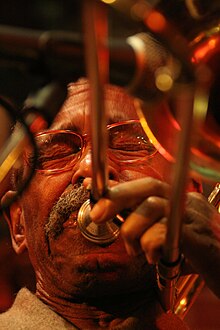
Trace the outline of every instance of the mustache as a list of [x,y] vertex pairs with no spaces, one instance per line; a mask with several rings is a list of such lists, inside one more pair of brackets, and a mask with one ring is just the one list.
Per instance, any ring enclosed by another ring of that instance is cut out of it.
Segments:
[[54,206],[53,206],[49,215],[48,221],[45,226],[45,234],[47,239],[51,238],[55,239],[60,235],[63,230],[63,225],[68,219],[73,212],[78,211],[82,204],[88,199],[90,195],[88,190],[86,190],[84,186],[80,183],[73,184],[75,185],[70,185],[68,189],[62,194]]

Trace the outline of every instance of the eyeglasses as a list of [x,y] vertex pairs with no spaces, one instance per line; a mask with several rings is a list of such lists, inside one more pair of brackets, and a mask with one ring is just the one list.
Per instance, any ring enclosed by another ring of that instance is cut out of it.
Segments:
[[[38,151],[38,157],[35,169],[39,171],[53,174],[69,170],[71,168],[80,160],[87,143],[88,135],[83,135],[73,132],[70,130],[53,130],[36,134],[35,139]],[[139,121],[140,120],[130,120],[128,121],[112,124],[107,126],[108,136],[108,153],[107,151],[108,158],[115,162],[128,164],[135,163],[153,156],[157,151],[145,133]],[[31,165],[31,153],[26,158],[27,165]]]

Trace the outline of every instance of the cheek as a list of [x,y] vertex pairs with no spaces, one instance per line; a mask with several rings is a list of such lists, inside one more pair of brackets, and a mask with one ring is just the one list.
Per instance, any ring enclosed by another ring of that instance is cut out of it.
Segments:
[[170,183],[171,181],[173,172],[172,168],[173,164],[169,162],[158,153],[157,153],[154,159],[153,157],[152,160],[151,166],[154,172],[156,172],[161,180]]
[[42,211],[49,213],[51,208],[55,202],[63,192],[70,183],[71,181],[71,174],[67,173],[56,175],[50,175],[36,174],[25,193],[23,194],[25,201],[24,205],[32,211],[38,214]]
[[24,193],[22,197],[22,206],[24,214],[26,230],[27,242],[30,251],[32,247],[36,250],[38,249],[40,244],[45,244],[45,240],[44,229],[49,214],[54,204],[69,184],[70,182],[70,175],[49,176],[37,175],[33,179],[28,188]]
[[152,171],[148,169],[148,170],[147,172],[146,170],[144,174],[142,171],[135,170],[137,169],[132,170],[128,169],[130,170],[122,170],[119,177],[119,181],[122,182],[129,181],[145,177],[153,177],[158,179],[162,179],[161,178],[156,172],[152,170]]
[[169,182],[170,178],[170,164],[160,155],[158,154],[154,156],[154,157],[142,162],[138,162],[133,164],[124,164],[124,165],[120,167],[119,180],[122,181],[128,181],[144,177],[151,177],[164,181]]

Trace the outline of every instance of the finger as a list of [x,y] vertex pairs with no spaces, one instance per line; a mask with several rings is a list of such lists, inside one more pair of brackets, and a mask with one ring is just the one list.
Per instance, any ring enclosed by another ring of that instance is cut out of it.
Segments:
[[141,237],[154,223],[158,221],[162,218],[167,217],[169,212],[169,204],[168,200],[160,197],[152,196],[143,201],[140,206],[133,212],[128,216],[125,222],[121,228],[121,234],[124,241],[127,249],[131,255],[136,255],[140,253],[140,241],[139,243]]
[[148,197],[152,196],[156,196],[168,198],[170,194],[170,188],[168,184],[153,178],[148,177],[140,179],[126,182],[117,185],[108,189],[106,196],[102,198],[95,204],[90,213],[91,220],[97,223],[105,221],[113,217],[118,213],[124,209],[133,208],[139,204]]
[[185,214],[184,223],[189,224],[193,222],[197,219],[200,219],[201,216],[203,216],[207,219],[204,220],[206,221],[211,218],[210,217],[210,213],[212,212],[213,207],[211,204],[207,203],[207,199],[200,193],[195,192],[191,192],[186,195],[186,201],[185,210],[186,208]]
[[[83,182],[83,185],[86,189],[91,190],[92,188],[92,178],[85,178]],[[119,182],[114,180],[109,180],[108,182],[108,186],[111,187],[115,186],[115,185],[119,184]]]
[[166,236],[167,230],[167,226],[163,223],[157,222],[159,223],[154,224],[148,231],[143,234],[140,240],[140,243],[141,247],[145,254],[148,263],[152,264],[156,264],[162,256],[162,248],[165,243]]

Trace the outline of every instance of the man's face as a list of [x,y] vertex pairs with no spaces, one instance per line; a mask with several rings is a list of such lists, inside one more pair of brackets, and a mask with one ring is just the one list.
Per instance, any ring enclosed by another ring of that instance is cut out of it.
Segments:
[[[150,268],[143,256],[132,259],[127,254],[120,236],[115,242],[108,246],[100,246],[86,240],[79,231],[76,221],[78,209],[89,196],[88,192],[81,186],[83,179],[92,177],[91,148],[90,108],[87,87],[82,87],[84,91],[78,92],[75,96],[76,91],[72,85],[70,89],[70,96],[51,126],[49,130],[68,129],[83,135],[88,134],[86,145],[80,159],[68,170],[60,173],[52,174],[37,171],[28,188],[21,197],[21,208],[25,223],[25,231],[30,258],[36,271],[38,287],[52,296],[79,297],[88,296],[92,297],[140,290],[149,286]],[[110,159],[108,164],[109,178],[116,183],[131,180],[145,176],[152,176],[166,181],[165,170],[165,160],[156,152],[154,156],[142,163],[131,165]],[[119,89],[110,87],[106,95],[106,102],[107,120],[109,124],[120,122],[131,119],[137,119],[132,100]],[[46,236],[46,228],[56,226],[60,224],[58,234]]]

